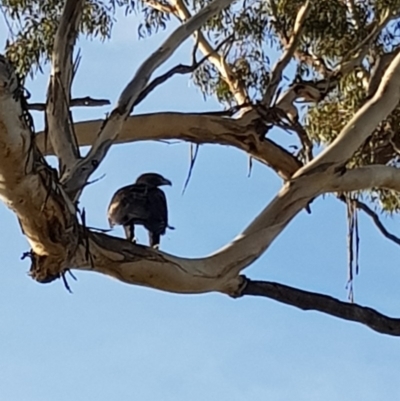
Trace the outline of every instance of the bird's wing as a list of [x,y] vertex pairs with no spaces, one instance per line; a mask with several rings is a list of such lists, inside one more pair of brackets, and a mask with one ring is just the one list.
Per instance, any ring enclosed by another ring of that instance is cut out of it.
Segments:
[[168,216],[167,203],[165,195],[163,191],[158,188],[154,188],[149,191],[148,202],[148,207],[149,213],[147,221],[145,225],[150,231],[162,234],[164,234],[168,223]]
[[111,225],[123,225],[131,222],[134,223],[140,223],[148,219],[148,189],[145,185],[139,184],[133,184],[119,189],[113,196],[108,209],[108,218]]

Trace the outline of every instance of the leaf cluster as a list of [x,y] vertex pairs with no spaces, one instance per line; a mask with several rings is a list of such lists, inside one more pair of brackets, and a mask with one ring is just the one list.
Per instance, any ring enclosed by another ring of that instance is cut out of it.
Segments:
[[[24,77],[29,73],[33,73],[49,60],[58,23],[64,4],[64,0],[2,0],[0,3],[8,28],[9,35],[6,44],[6,55],[14,65],[20,75]],[[99,38],[103,40],[110,37],[113,24],[116,7],[125,7],[125,12],[132,12],[135,3],[130,0],[111,0],[107,2],[96,0],[89,0],[85,2],[79,29],[80,33],[90,38]]]

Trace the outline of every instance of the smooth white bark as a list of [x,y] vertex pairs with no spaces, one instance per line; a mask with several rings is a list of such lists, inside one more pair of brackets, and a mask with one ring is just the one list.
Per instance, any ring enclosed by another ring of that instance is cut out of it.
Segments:
[[90,176],[101,162],[105,156],[112,143],[118,136],[122,128],[126,118],[130,113],[134,103],[149,81],[154,71],[172,56],[180,45],[209,19],[233,2],[233,0],[214,0],[185,23],[178,27],[156,51],[146,59],[138,69],[135,75],[122,92],[118,101],[116,108],[111,112],[110,116],[102,127],[93,145],[85,158],[74,165],[62,181],[67,192],[74,195],[81,190]]
[[[174,256],[129,243],[125,240],[91,232],[78,224],[77,218],[57,181],[52,175],[52,170],[37,153],[31,143],[31,134],[22,117],[21,105],[16,94],[16,81],[11,68],[0,59],[0,196],[7,205],[13,209],[34,252],[33,265],[33,275],[40,281],[45,281],[68,269],[84,269],[109,275],[125,282],[178,293],[192,293],[219,291],[234,295],[240,293],[244,280],[238,275],[263,253],[296,215],[313,198],[325,192],[381,187],[399,190],[399,174],[395,168],[380,166],[373,166],[346,172],[344,165],[380,122],[397,106],[400,96],[400,56],[397,56],[390,65],[373,99],[366,103],[343,130],[338,139],[313,161],[298,171],[291,180],[286,183],[274,199],[248,227],[228,245],[206,257],[193,259]],[[220,136],[233,134],[240,137],[241,131],[235,123],[209,119],[208,124],[218,126]],[[132,101],[132,91],[120,98]],[[201,144],[201,136],[198,132],[194,135]],[[133,134],[127,133],[129,138],[135,138]],[[208,135],[213,136],[211,127]]]

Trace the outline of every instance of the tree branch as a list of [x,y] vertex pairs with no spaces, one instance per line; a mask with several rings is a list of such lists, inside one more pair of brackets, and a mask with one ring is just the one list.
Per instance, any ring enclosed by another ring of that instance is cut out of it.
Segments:
[[364,104],[346,125],[336,139],[314,159],[308,164],[296,173],[295,176],[307,174],[314,170],[323,167],[328,168],[332,171],[339,167],[343,167],[357,150],[372,133],[380,122],[386,118],[395,108],[398,105],[400,97],[400,52],[390,64],[374,96]]
[[228,37],[216,46],[214,52],[209,54],[205,56],[199,61],[195,62],[191,65],[184,65],[180,64],[172,68],[164,74],[156,78],[147,85],[140,94],[134,103],[133,107],[137,105],[141,102],[158,86],[165,82],[170,78],[176,74],[188,74],[193,72],[207,60],[211,55],[215,53],[225,44],[233,37]]
[[[393,234],[388,231],[380,219],[377,213],[371,208],[366,204],[362,202],[355,198],[350,199],[358,209],[366,213],[373,221],[377,228],[383,236],[392,241],[398,245],[400,245],[400,238]],[[341,201],[346,202],[346,199],[343,195],[338,197]]]
[[[236,77],[229,65],[225,61],[223,57],[217,52],[216,52],[200,30],[195,32],[194,36],[199,49],[204,55],[210,55],[209,60],[215,67],[221,75],[222,79],[226,82],[238,105],[244,104],[248,102],[248,96],[244,85]],[[191,17],[191,15],[183,0],[171,0],[173,5],[174,13],[181,21],[188,21]]]
[[[241,120],[200,114],[171,113],[161,113],[138,115],[128,117],[114,143],[116,144],[147,140],[167,140],[176,139],[196,143],[210,143],[233,146],[244,151],[262,163],[271,167],[285,180],[289,180],[292,175],[301,167],[301,163],[292,155],[283,148],[268,139],[263,138],[259,133],[258,128],[260,124],[257,120],[248,123]],[[104,120],[93,120],[74,124],[79,146],[89,146],[93,144]],[[44,133],[40,132],[36,136],[36,142],[40,150],[49,154],[53,152],[51,147],[45,148]]]
[[[353,71],[356,66],[360,65],[365,56],[370,49],[372,43],[390,21],[398,17],[398,15],[390,15],[388,12],[377,25],[375,21],[367,28],[370,32],[363,41],[345,55],[340,63],[333,70],[329,70],[325,65],[323,60],[312,55],[299,51],[293,46],[293,55],[301,62],[311,66],[325,78],[314,82],[309,82],[302,80],[291,85],[279,98],[275,106],[283,110],[289,117],[293,121],[298,118],[298,114],[297,107],[293,104],[297,99],[302,98],[308,102],[317,102],[333,89],[337,87],[341,77]],[[289,42],[285,33],[279,32],[278,33],[284,46],[289,47]],[[381,81],[381,74],[374,81],[374,87],[369,91],[369,95],[372,95]],[[388,60],[383,69],[389,64]],[[299,13],[297,18],[302,17]],[[299,34],[302,34],[300,29]]]
[[365,212],[369,217],[371,217],[374,223],[378,229],[384,236],[398,245],[400,245],[400,238],[389,232],[379,218],[379,217],[376,212],[375,212],[369,207],[364,203],[354,198],[353,202],[355,202],[356,207],[361,210]]
[[94,172],[105,156],[112,143],[119,133],[127,116],[130,112],[134,103],[149,81],[154,70],[164,63],[191,34],[198,29],[211,17],[219,12],[231,3],[234,0],[214,0],[184,24],[178,27],[157,50],[144,61],[137,71],[133,79],[128,84],[121,94],[116,107],[110,114],[88,154],[84,159],[77,162],[66,175],[62,181],[67,193],[72,194],[74,198],[84,186],[90,175]]
[[47,131],[53,148],[59,160],[59,165],[60,175],[73,165],[79,157],[79,149],[72,129],[70,111],[69,112],[71,87],[73,75],[73,51],[78,31],[78,27],[82,12],[84,0],[66,0],[55,37],[52,56],[52,68],[47,95],[46,110],[46,115]]
[[260,296],[270,298],[282,303],[294,306],[303,310],[313,310],[321,312],[346,320],[357,322],[367,326],[376,331],[385,334],[393,336],[400,336],[400,319],[386,316],[371,308],[341,301],[330,296],[325,295],[302,290],[272,282],[256,281],[248,280],[241,294],[246,295]]
[[282,77],[282,73],[290,61],[298,45],[302,32],[305,21],[311,8],[310,2],[311,1],[307,0],[305,4],[301,6],[298,12],[294,26],[293,32],[285,51],[276,63],[270,75],[270,81],[265,93],[261,102],[264,106],[269,107],[271,104],[271,102]]
[[[400,191],[400,171],[394,167],[380,166],[367,167],[349,171],[335,170],[331,171],[328,165],[319,164],[316,169],[308,170],[286,183],[274,199],[244,231],[229,244],[211,255],[201,258],[191,259],[174,256],[103,234],[91,232],[77,223],[76,215],[68,208],[65,200],[57,190],[50,168],[32,152],[30,141],[31,137],[29,129],[21,123],[21,99],[16,96],[15,78],[9,65],[3,62],[0,66],[0,175],[4,184],[0,188],[0,195],[4,202],[14,210],[32,247],[32,277],[41,282],[49,282],[62,275],[68,269],[87,270],[109,275],[127,283],[178,293],[201,293],[215,291],[235,296],[241,295],[246,281],[239,274],[260,256],[296,215],[306,206],[310,199],[322,193],[339,190],[360,189],[367,185],[388,187]],[[396,82],[395,75],[391,74],[384,85],[389,94]],[[361,125],[363,117],[369,122],[370,109],[366,108],[358,118]],[[222,119],[209,118],[205,120],[218,126]],[[392,103],[379,100],[382,108],[390,108]],[[348,135],[357,134],[357,125],[348,130]],[[198,120],[196,127],[202,127]],[[232,134],[232,126],[227,131]],[[243,132],[242,126],[238,132]]]
[[[94,99],[88,96],[80,98],[75,98],[70,100],[70,107],[96,107],[108,105],[110,104],[110,101],[106,99]],[[29,103],[28,106],[29,110],[41,111],[45,111],[46,109],[46,105],[42,103]]]
[[326,186],[327,192],[349,192],[375,188],[381,188],[394,190],[400,193],[400,169],[395,167],[382,165],[371,165],[347,170],[343,172],[340,172],[334,176],[332,178]]

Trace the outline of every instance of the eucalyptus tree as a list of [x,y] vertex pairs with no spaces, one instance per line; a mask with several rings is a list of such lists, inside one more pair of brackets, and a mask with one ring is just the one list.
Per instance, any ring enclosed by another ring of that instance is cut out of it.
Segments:
[[[126,283],[179,293],[219,292],[234,297],[249,295],[265,296],[305,309],[315,309],[341,318],[360,322],[380,332],[400,336],[400,319],[389,318],[372,309],[278,284],[252,280],[242,274],[271,244],[301,210],[310,210],[312,199],[330,192],[346,203],[350,213],[351,237],[357,234],[356,215],[359,209],[369,214],[383,235],[398,243],[399,239],[387,232],[378,213],[397,213],[400,207],[399,133],[400,66],[399,35],[400,1],[396,0],[251,0],[201,0],[107,0],[2,0],[1,7],[10,32],[4,53],[0,60],[0,194],[3,201],[16,215],[30,245],[31,277],[43,283],[63,278],[69,270],[87,270],[112,276]],[[282,189],[249,226],[230,243],[210,256],[194,259],[178,257],[89,229],[78,207],[78,201],[90,177],[102,162],[112,144],[157,139],[177,139],[197,144],[222,144],[236,147],[277,173],[282,179]],[[74,58],[75,45],[80,35],[105,39],[111,35],[117,8],[124,8],[126,13],[138,12],[141,19],[137,37],[147,37],[178,20],[178,26],[141,65],[121,93],[111,113],[103,119],[73,123],[70,107],[102,105],[109,101],[88,97],[77,99],[70,98],[74,74],[79,65]],[[160,113],[141,115],[135,114],[135,106],[173,74],[188,74],[204,95],[217,97],[222,109],[208,113]],[[51,64],[46,104],[30,104],[24,87],[25,77],[36,74],[46,62]],[[154,73],[189,36],[193,36],[192,65],[177,65],[164,75],[153,78]],[[294,132],[298,137],[298,147],[295,153],[267,137],[271,128]],[[30,113],[32,109],[43,110],[46,124],[44,132],[35,132]],[[52,168],[45,159],[48,154],[58,157],[58,169]],[[89,146],[89,152],[83,157],[80,152],[80,146]],[[272,63],[271,52],[280,54]],[[350,248],[358,247],[355,240]]]

